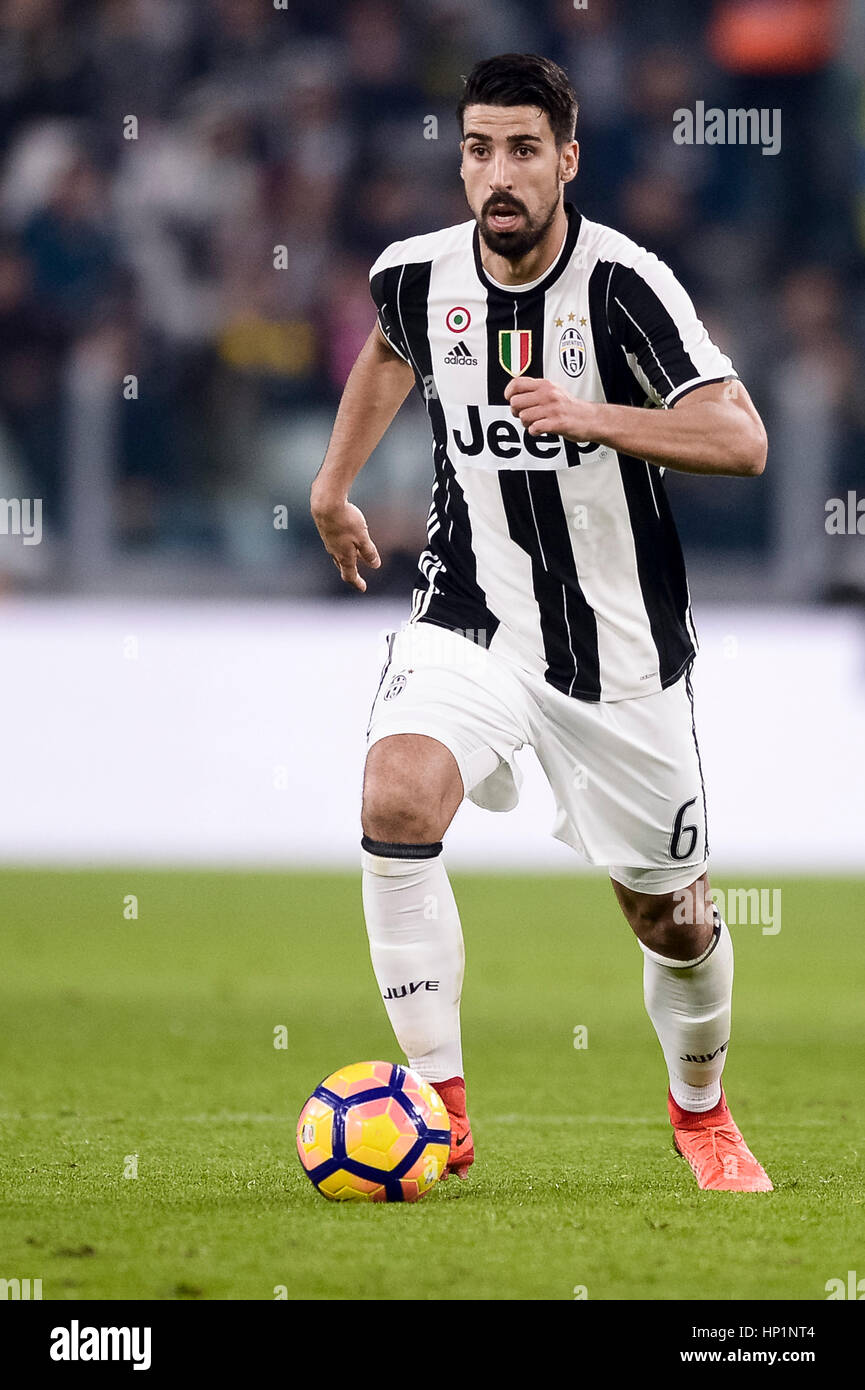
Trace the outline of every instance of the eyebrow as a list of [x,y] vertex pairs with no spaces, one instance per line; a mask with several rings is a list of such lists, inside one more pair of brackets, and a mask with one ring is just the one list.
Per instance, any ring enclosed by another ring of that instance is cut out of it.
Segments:
[[[542,137],[531,134],[515,135],[505,137],[511,143],[543,143]],[[492,137],[488,134],[470,131],[465,133],[463,137],[465,142],[471,139],[489,141]]]

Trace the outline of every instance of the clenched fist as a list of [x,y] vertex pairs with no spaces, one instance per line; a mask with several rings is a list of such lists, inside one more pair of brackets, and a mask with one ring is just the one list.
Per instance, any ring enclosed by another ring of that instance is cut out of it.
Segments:
[[574,441],[585,441],[594,439],[592,430],[598,426],[598,403],[579,400],[570,395],[564,388],[544,379],[517,377],[509,383],[504,393],[513,413],[531,436],[545,433],[556,434]]

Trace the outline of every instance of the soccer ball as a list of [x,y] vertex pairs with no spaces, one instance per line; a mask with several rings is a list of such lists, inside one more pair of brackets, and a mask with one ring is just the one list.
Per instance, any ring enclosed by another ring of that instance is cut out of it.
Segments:
[[316,1088],[300,1114],[297,1127],[297,1147],[302,1166],[318,1191],[331,1200],[414,1202],[425,1195],[441,1177],[447,1163],[450,1147],[450,1121],[444,1102],[432,1086],[412,1070],[398,1064],[372,1061],[349,1065],[331,1074]]

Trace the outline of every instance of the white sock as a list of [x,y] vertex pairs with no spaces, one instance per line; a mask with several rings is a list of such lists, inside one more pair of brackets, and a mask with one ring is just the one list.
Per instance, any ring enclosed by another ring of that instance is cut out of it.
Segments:
[[674,1100],[683,1109],[699,1113],[712,1109],[720,1100],[722,1075],[729,1041],[733,974],[733,946],[727,926],[718,915],[715,933],[707,950],[694,961],[682,962],[663,957],[641,945],[644,956],[644,995],[646,1008],[660,1042],[668,1068],[670,1089]]
[[441,857],[404,859],[381,856],[362,850],[363,900],[372,964],[393,1030],[411,1068],[430,1082],[464,1075],[460,1031],[460,1002],[464,970],[464,948],[461,924],[451,887]]

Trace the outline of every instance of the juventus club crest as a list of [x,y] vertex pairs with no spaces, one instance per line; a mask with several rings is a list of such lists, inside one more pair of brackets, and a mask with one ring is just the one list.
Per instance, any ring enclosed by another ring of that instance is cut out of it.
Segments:
[[575,378],[581,375],[586,363],[586,351],[584,339],[578,330],[572,328],[568,328],[562,333],[559,344],[559,355],[561,364],[565,372],[570,376]]
[[531,330],[500,330],[499,335],[499,360],[502,367],[513,377],[518,377],[526,371],[531,361],[532,349],[532,337]]
[[402,692],[406,685],[407,681],[407,672],[399,672],[394,674],[387,688],[384,693],[384,700],[388,701],[394,699]]

